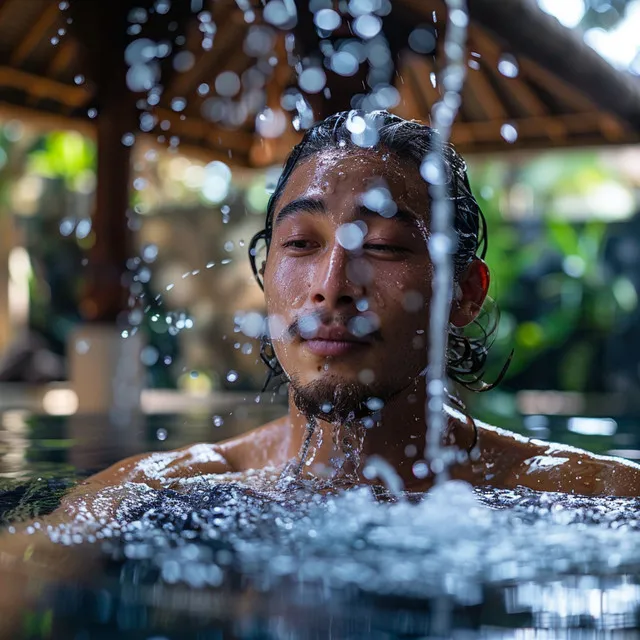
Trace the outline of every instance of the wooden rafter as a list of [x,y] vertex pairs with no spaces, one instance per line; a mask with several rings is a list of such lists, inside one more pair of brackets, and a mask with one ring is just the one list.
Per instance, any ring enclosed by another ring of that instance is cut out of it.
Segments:
[[72,61],[77,54],[77,45],[75,41],[71,39],[67,39],[60,44],[56,53],[53,57],[49,65],[47,73],[48,76],[56,76],[69,67]]
[[68,107],[77,108],[86,104],[92,95],[85,86],[68,85],[48,78],[29,73],[10,67],[0,66],[0,87],[22,90],[32,97],[39,99],[46,98],[54,100]]
[[47,6],[24,36],[12,53],[10,59],[11,66],[18,66],[22,64],[42,40],[48,31],[59,17],[60,11],[56,2],[53,2]]

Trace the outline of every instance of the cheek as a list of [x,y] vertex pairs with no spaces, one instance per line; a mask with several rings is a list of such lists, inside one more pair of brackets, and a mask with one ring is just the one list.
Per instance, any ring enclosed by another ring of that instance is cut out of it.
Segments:
[[268,261],[265,273],[265,297],[269,313],[277,311],[284,312],[289,309],[296,309],[301,307],[304,302],[306,293],[310,285],[310,275],[306,273],[301,273],[299,268],[295,268],[294,260],[274,257],[273,262]]

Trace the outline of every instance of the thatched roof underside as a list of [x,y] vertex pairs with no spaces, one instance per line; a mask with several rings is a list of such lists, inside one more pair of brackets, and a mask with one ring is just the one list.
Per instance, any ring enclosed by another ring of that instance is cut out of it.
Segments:
[[[634,91],[640,96],[639,80],[610,68],[574,35],[540,12],[530,14],[547,30],[541,33],[537,24],[529,30],[540,42],[530,42],[512,31],[512,17],[491,15],[490,0],[472,0],[468,45],[469,68],[460,111],[453,133],[453,141],[463,154],[564,146],[631,143],[640,141],[640,101],[634,103]],[[267,142],[256,133],[254,111],[235,129],[212,120],[204,103],[215,96],[214,80],[223,70],[241,74],[256,64],[256,58],[248,56],[242,48],[250,26],[233,0],[204,0],[217,27],[212,50],[202,49],[203,33],[193,13],[184,19],[185,42],[173,48],[193,52],[195,64],[182,73],[165,63],[162,78],[164,89],[160,103],[151,109],[158,124],[146,135],[179,137],[182,149],[192,149],[245,166],[261,166],[282,160],[299,135],[290,124],[284,134]],[[82,49],[70,32],[59,36],[58,29],[68,29],[69,13],[59,9],[59,0],[0,0],[0,114],[39,119],[48,126],[74,126],[90,130],[96,122],[87,115],[93,107],[100,111],[98,92],[90,79],[82,83]],[[393,110],[401,116],[428,121],[432,105],[440,98],[439,86],[431,81],[439,71],[439,55],[420,55],[397,46],[395,83],[401,101]],[[397,42],[407,42],[408,34],[419,24],[433,25],[434,10],[439,33],[443,34],[445,13],[442,0],[392,0],[392,12],[383,19],[384,31]],[[266,104],[278,109],[282,92],[298,83],[286,49],[286,32],[273,27],[276,62],[263,90]],[[331,104],[349,104],[349,95],[335,96],[335,92],[362,92],[359,79],[357,88],[344,81],[332,88]],[[504,53],[516,56],[519,70],[515,78],[502,75],[497,66]],[[535,54],[546,40],[560,53],[563,47],[576,61],[557,59],[553,65],[548,53]],[[571,64],[597,70],[608,86],[594,86],[599,77],[587,78],[580,67],[575,68],[575,83],[570,75]],[[507,122],[518,131],[518,138],[512,145],[504,141],[500,128]],[[261,3],[255,0],[243,4],[255,6],[254,26],[262,23]],[[186,108],[180,113],[170,108],[174,97],[186,98]],[[533,12],[531,0],[512,0],[508,3],[494,3],[492,7],[521,4]],[[304,41],[306,32],[296,31],[296,39],[311,51],[316,43]],[[623,92],[628,101],[610,99],[616,89]],[[208,96],[197,93],[204,82],[212,87]],[[320,93],[311,100],[315,108],[323,98]],[[311,28],[309,39],[317,37]]]

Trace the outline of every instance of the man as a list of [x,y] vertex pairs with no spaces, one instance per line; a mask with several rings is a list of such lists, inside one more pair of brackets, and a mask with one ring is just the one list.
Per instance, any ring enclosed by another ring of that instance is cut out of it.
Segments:
[[[638,495],[640,467],[630,462],[526,438],[475,421],[458,408],[446,407],[447,428],[442,438],[443,454],[430,466],[426,462],[425,374],[432,271],[427,245],[430,208],[428,186],[420,174],[422,160],[432,147],[433,132],[429,127],[382,112],[367,115],[351,111],[337,114],[311,128],[290,155],[268,207],[266,225],[251,244],[252,267],[265,294],[270,336],[263,345],[263,358],[273,372],[289,382],[289,411],[286,416],[237,438],[216,445],[202,444],[172,452],[135,456],[91,478],[79,491],[91,494],[103,487],[131,482],[178,489],[185,478],[208,474],[228,474],[219,478],[236,478],[250,470],[270,470],[262,479],[280,490],[302,480],[320,488],[379,482],[377,469],[391,467],[407,491],[427,491],[446,461],[451,476],[471,483],[505,488],[524,487],[589,495]],[[448,338],[448,374],[463,385],[482,374],[487,344],[464,337],[464,328],[477,320],[489,286],[489,269],[482,259],[480,232],[484,219],[470,190],[463,160],[449,147],[445,149],[448,193],[454,204],[457,248],[454,258],[454,290]],[[259,269],[255,264],[256,244],[264,239],[268,255]],[[363,144],[362,126],[369,126],[367,144]]]

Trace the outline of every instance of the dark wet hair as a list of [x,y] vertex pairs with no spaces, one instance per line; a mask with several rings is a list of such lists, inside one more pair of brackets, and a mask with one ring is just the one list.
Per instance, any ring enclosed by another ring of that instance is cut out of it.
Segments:
[[[267,253],[271,242],[276,204],[290,176],[299,163],[313,155],[334,149],[357,150],[365,149],[386,150],[411,161],[420,167],[426,155],[434,149],[435,129],[416,121],[409,121],[385,111],[368,112],[354,110],[336,113],[308,129],[301,142],[295,146],[287,159],[274,191],[268,202],[265,228],[256,234],[249,245],[249,255],[253,272],[259,285],[263,288],[256,262],[256,245],[262,240],[266,243]],[[444,146],[444,168],[446,179],[447,195],[454,204],[454,227],[457,238],[457,247],[454,257],[454,282],[476,257],[485,258],[487,248],[487,231],[485,218],[471,191],[465,162],[451,144]],[[488,351],[497,328],[497,320],[490,321],[488,327],[485,319],[472,322],[472,331],[451,326],[448,332],[447,373],[449,377],[468,389],[476,391],[485,391],[497,385],[506,371],[509,361],[493,385],[482,382]],[[281,375],[283,371],[269,342],[264,340],[261,356],[271,373],[270,377]],[[367,133],[360,139],[352,133],[354,118],[363,118],[367,124]]]

